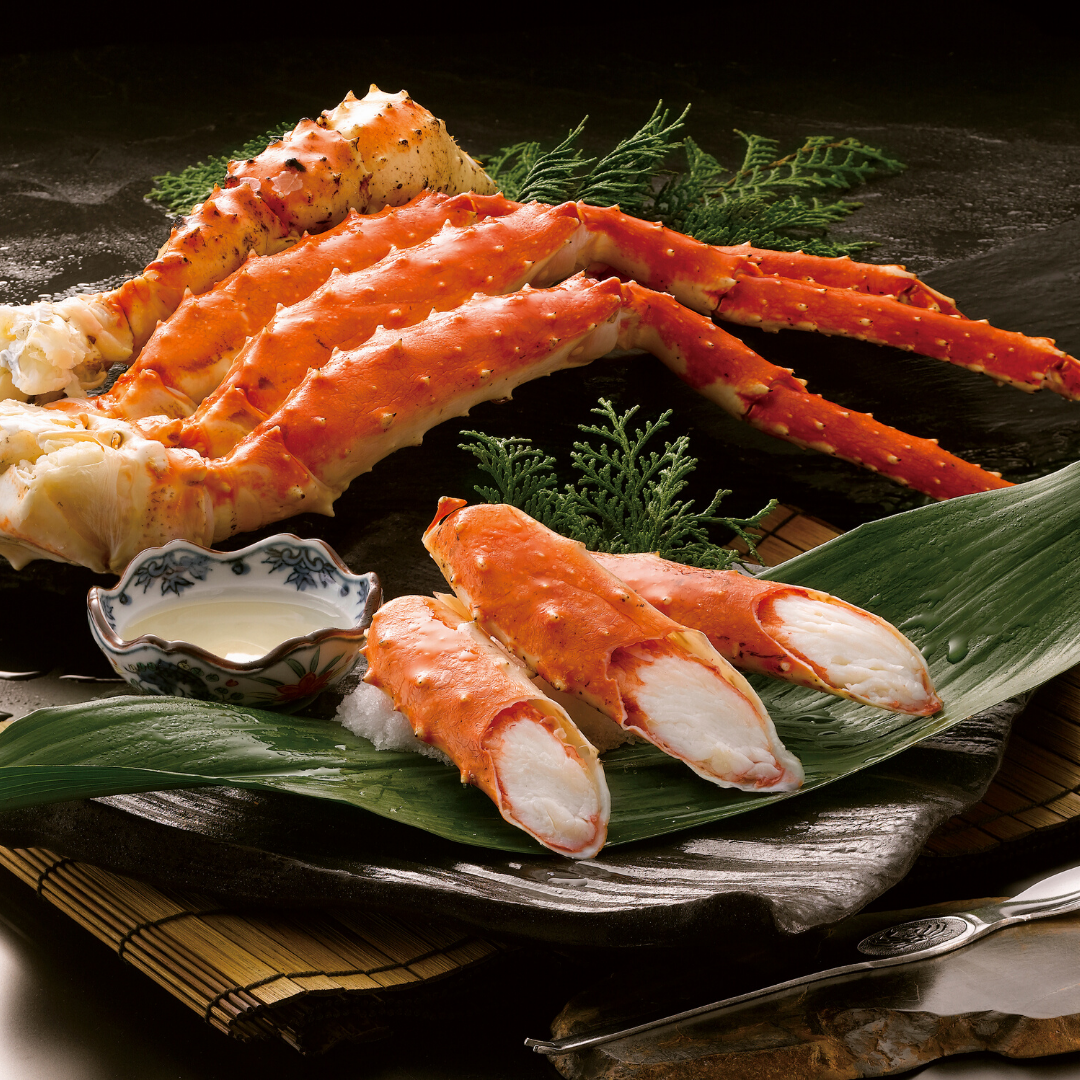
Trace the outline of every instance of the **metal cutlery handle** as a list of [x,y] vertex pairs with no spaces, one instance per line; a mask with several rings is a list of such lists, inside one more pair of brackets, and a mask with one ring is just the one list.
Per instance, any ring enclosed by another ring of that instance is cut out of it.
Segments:
[[841,976],[904,964],[941,955],[968,944],[1001,927],[1080,909],[1080,871],[1080,866],[1043,880],[1009,900],[960,914],[926,918],[903,923],[869,935],[855,946],[860,954],[874,958],[817,972],[614,1032],[589,1033],[557,1039],[527,1039],[524,1044],[540,1054],[550,1055],[582,1050],[711,1013],[719,1012],[782,991]]

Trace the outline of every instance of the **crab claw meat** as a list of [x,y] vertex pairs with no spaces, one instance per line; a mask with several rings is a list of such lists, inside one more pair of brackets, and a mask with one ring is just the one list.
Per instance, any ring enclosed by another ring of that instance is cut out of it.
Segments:
[[593,858],[605,843],[611,800],[597,752],[562,709],[531,684],[522,664],[483,634],[459,609],[432,598],[405,595],[387,603],[376,613],[368,634],[366,682],[383,690],[409,721],[418,738],[444,752],[460,770],[462,781],[479,787],[494,802],[503,818],[557,853],[576,858]]

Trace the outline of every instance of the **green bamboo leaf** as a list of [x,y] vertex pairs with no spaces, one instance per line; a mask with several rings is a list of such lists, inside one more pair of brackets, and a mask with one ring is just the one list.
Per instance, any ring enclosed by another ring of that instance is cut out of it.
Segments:
[[[885,759],[995,703],[1039,684],[1080,662],[1080,559],[1074,554],[1080,527],[1080,462],[1050,476],[1018,486],[955,499],[871,523],[768,572],[765,576],[832,592],[897,624],[924,650],[945,708],[935,717],[911,719],[780,683],[753,679],[788,746],[803,759],[809,792]],[[460,784],[458,771],[418,755],[377,751],[332,722],[181,699],[117,698],[108,701],[39,711],[15,722],[0,734],[0,810],[83,797],[211,784],[290,791],[360,807],[463,843],[514,851],[539,851],[531,840],[503,822],[483,795]],[[613,807],[609,843],[616,844],[656,836],[767,806],[794,795],[758,796],[715,788],[648,745],[615,749],[604,758]]]

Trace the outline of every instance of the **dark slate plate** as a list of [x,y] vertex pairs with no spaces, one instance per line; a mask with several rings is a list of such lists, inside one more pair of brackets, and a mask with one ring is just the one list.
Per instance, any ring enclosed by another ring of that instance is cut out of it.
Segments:
[[904,876],[931,830],[979,798],[996,771],[1012,719],[1021,706],[1008,702],[876,767],[817,792],[716,826],[608,850],[582,864],[547,855],[507,855],[451,843],[374,815],[287,795],[254,794],[225,788],[166,792],[60,804],[0,814],[0,842],[11,846],[42,845],[71,857],[171,885],[227,894],[231,900],[302,906],[356,903],[394,911],[451,916],[496,931],[535,939],[602,947],[686,944],[689,940],[718,941],[735,926],[749,932],[790,935],[829,925],[861,908]]
[[[368,67],[293,51],[258,74],[231,72],[232,57],[206,52],[206,92],[195,86],[181,104],[154,64],[126,56],[121,77],[106,51],[81,57],[79,71],[98,71],[97,82],[47,59],[28,57],[16,89],[31,85],[51,123],[44,132],[16,110],[0,118],[4,165],[0,172],[0,300],[14,302],[135,273],[152,255],[164,234],[165,221],[141,199],[152,175],[219,151],[255,129],[332,104],[349,84],[403,86],[445,119],[467,148],[483,153],[526,136],[554,141],[588,111],[590,150],[603,149],[649,113],[657,97],[695,102],[691,135],[725,162],[738,160],[733,126],[783,139],[824,132],[854,135],[887,148],[912,165],[907,173],[858,192],[867,207],[843,229],[881,242],[874,259],[907,261],[970,313],[1010,328],[1055,335],[1064,348],[1080,351],[1080,312],[1064,300],[1080,275],[1080,195],[1070,184],[1080,162],[1080,133],[1062,95],[1045,90],[1030,117],[1014,93],[1005,112],[996,89],[967,95],[963,109],[925,83],[901,96],[866,92],[854,103],[845,85],[800,74],[798,84],[763,84],[750,66],[726,65],[721,91],[711,64],[640,64],[632,88],[607,74],[547,73],[557,90],[536,107],[527,75],[462,62],[392,61],[376,49]],[[723,937],[733,927],[787,935],[833,922],[861,907],[902,877],[933,827],[978,799],[997,768],[1011,710],[1004,707],[827,789],[715,827],[612,850],[584,867],[545,856],[515,859],[445,842],[370,815],[289,797],[200,790],[64,804],[2,815],[0,841],[40,845],[155,880],[276,904],[359,903],[422,913],[436,910],[497,930],[553,941],[625,946]],[[482,478],[458,447],[462,428],[531,436],[565,463],[579,425],[601,394],[622,408],[641,403],[646,417],[673,408],[672,435],[688,432],[701,463],[691,495],[707,500],[718,485],[734,488],[724,512],[748,514],[772,494],[846,528],[920,501],[870,473],[774,441],[717,412],[648,356],[563,373],[519,389],[512,403],[481,405],[467,421],[446,424],[355,482],[331,519],[307,516],[269,527],[326,538],[355,569],[379,571],[389,597],[443,586],[418,541],[440,494],[468,495]],[[1074,459],[1080,446],[1080,410],[1049,394],[1026,396],[936,361],[836,338],[738,331],[763,355],[809,379],[810,388],[1023,481]],[[0,570],[0,669],[107,674],[83,627],[85,589],[103,579],[75,568],[37,562],[19,575]],[[48,680],[0,684],[0,709],[21,712],[34,703],[78,695],[54,673]],[[492,103],[518,100],[512,112]]]

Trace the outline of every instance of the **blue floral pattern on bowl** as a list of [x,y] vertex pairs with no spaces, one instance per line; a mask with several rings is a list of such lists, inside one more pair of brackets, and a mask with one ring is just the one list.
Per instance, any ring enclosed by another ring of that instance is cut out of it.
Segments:
[[[320,540],[304,540],[292,534],[278,534],[234,552],[218,552],[181,540],[143,552],[127,567],[115,589],[92,588],[88,595],[88,615],[93,636],[117,672],[141,693],[188,697],[260,707],[298,709],[355,667],[368,625],[382,598],[376,574],[353,575],[333,550]],[[245,600],[296,602],[298,595],[310,596],[322,612],[328,607],[336,613],[332,621],[349,623],[346,628],[330,627],[284,641],[264,656],[248,662],[231,661],[188,642],[168,640],[149,633],[131,637],[126,629],[168,606],[235,596],[242,591]]]

